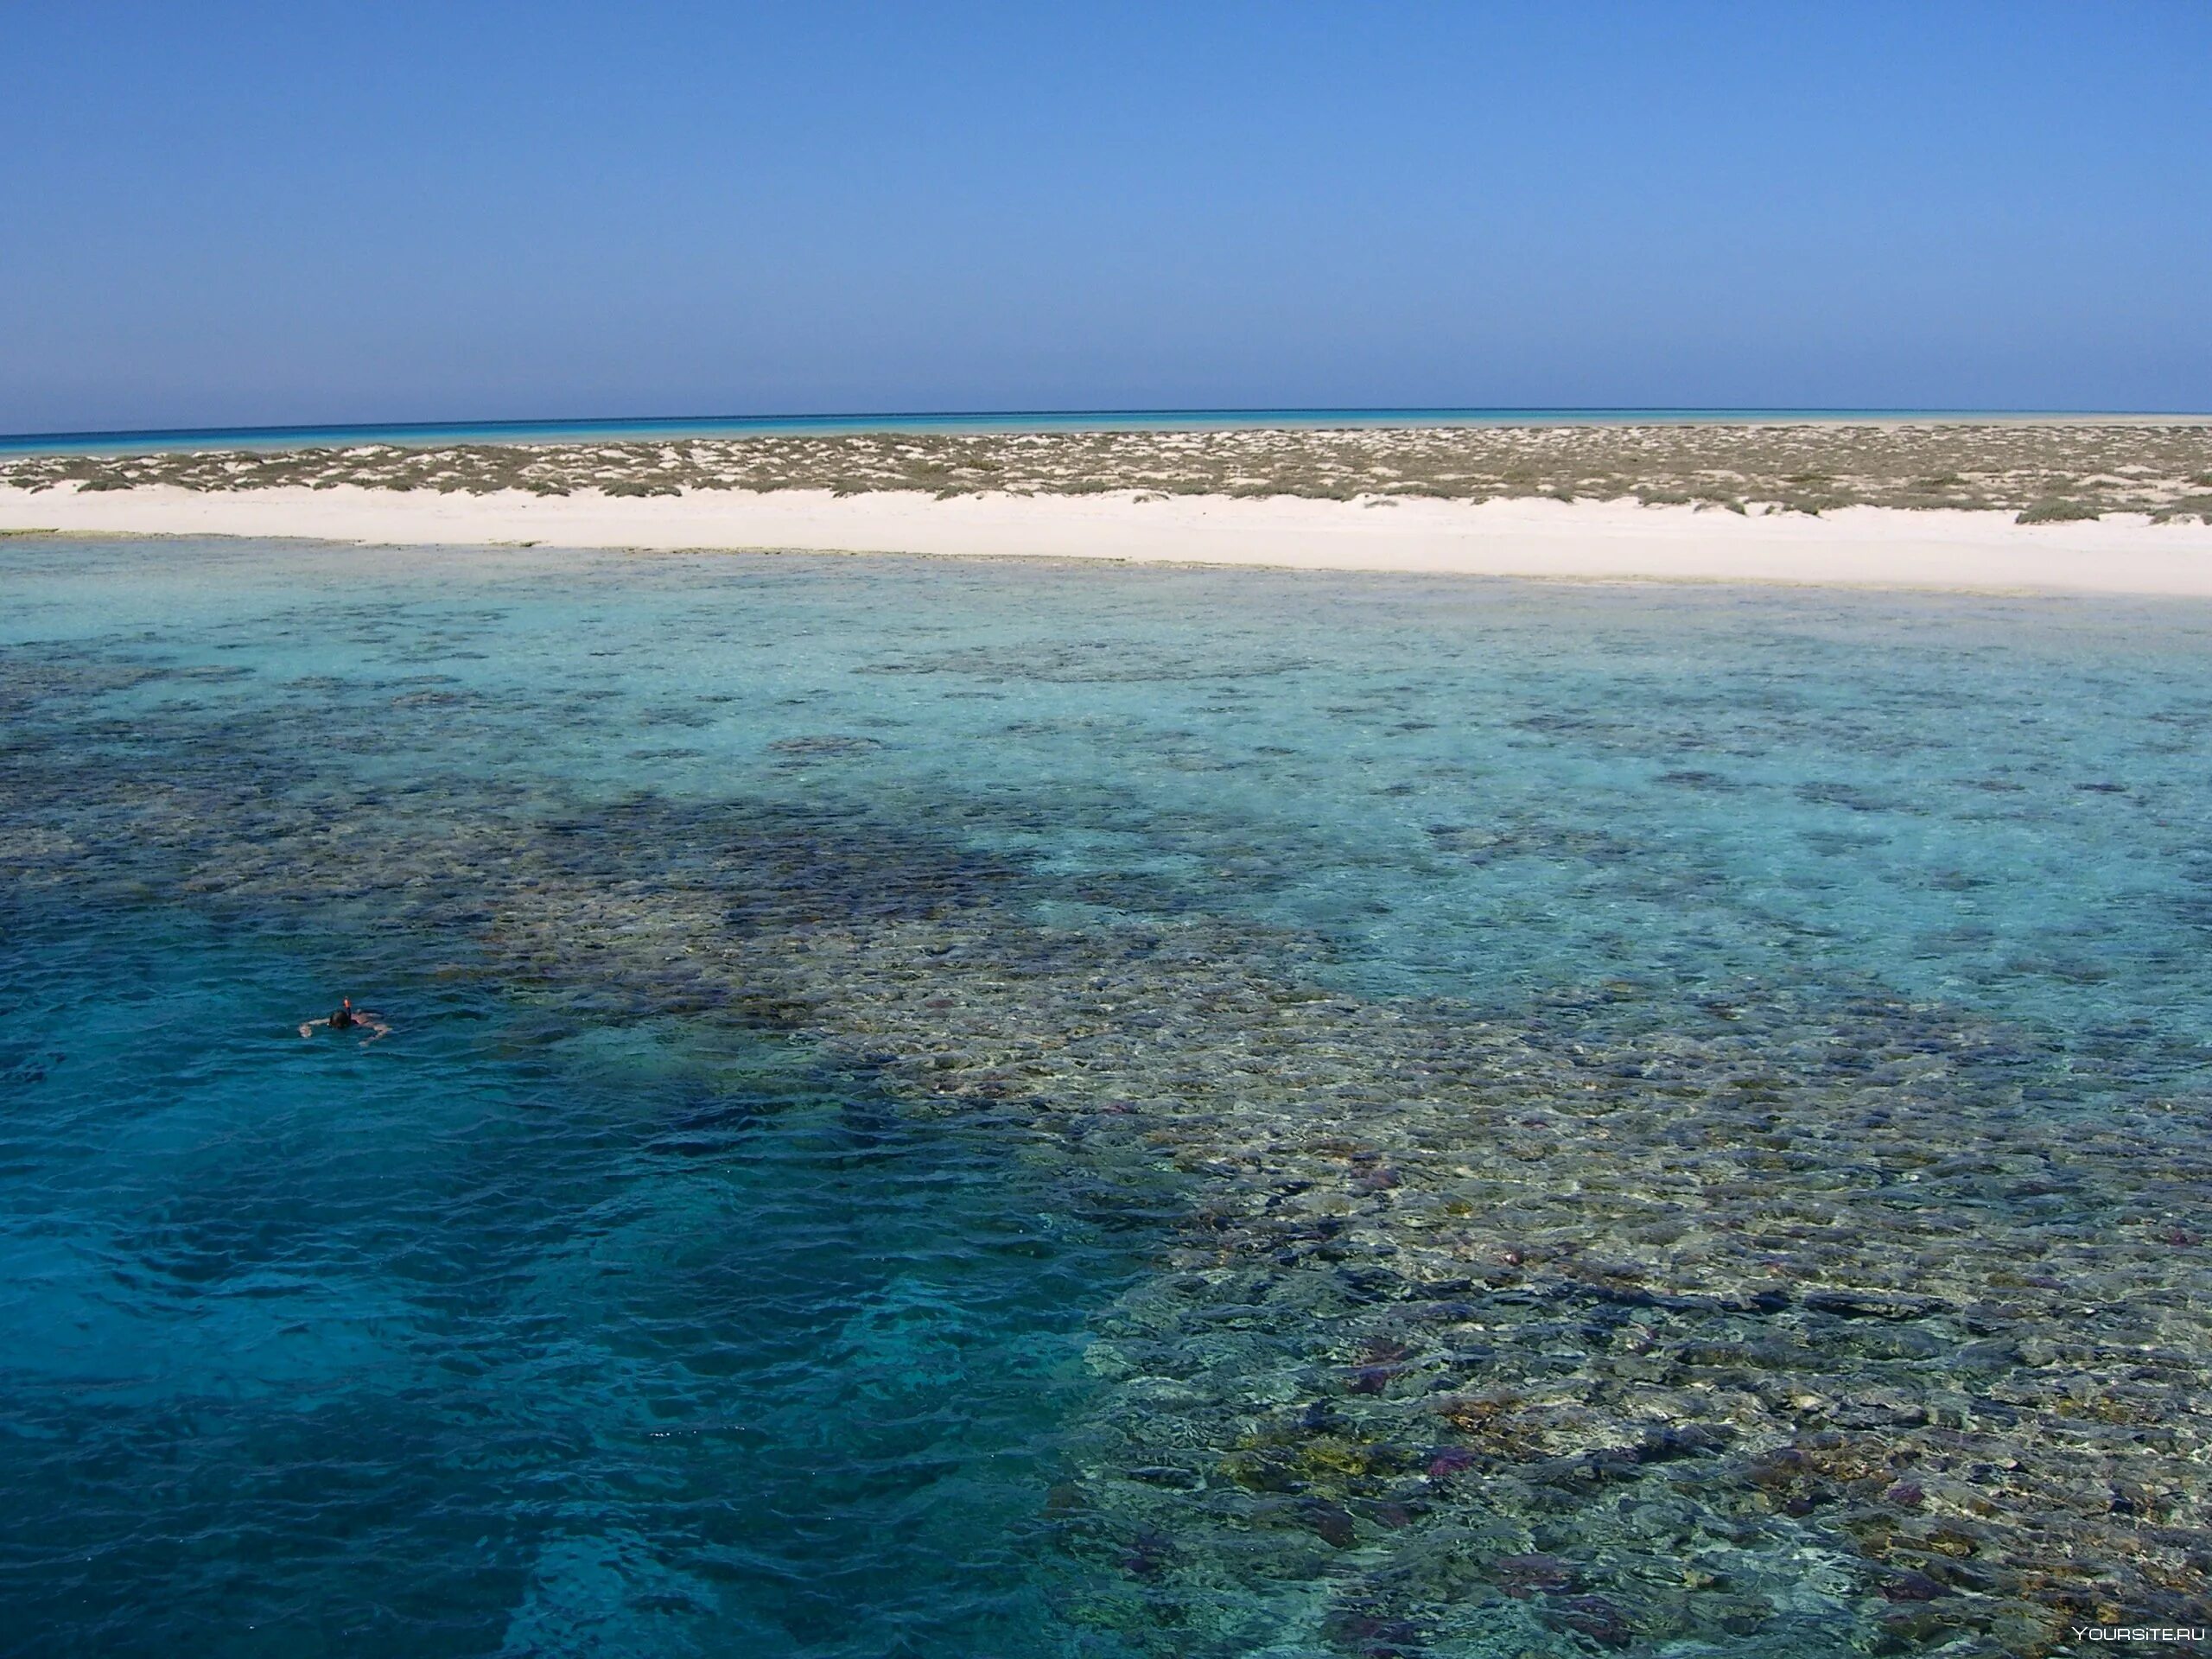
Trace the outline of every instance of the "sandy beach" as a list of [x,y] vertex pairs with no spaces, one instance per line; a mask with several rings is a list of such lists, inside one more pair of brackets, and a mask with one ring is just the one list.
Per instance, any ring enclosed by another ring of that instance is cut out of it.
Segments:
[[166,484],[85,493],[67,485],[36,491],[0,486],[0,531],[308,538],[361,544],[422,545],[510,543],[650,550],[791,550],[1090,559],[1525,577],[1798,582],[1994,591],[2075,591],[2212,597],[2212,526],[2121,514],[2094,521],[2021,525],[2009,512],[1847,506],[1818,516],[1615,501],[1250,499],[1208,496],[968,494],[944,499],[913,491],[710,490],[635,498],[588,489],[555,497],[511,489],[476,494],[340,486],[200,491]]

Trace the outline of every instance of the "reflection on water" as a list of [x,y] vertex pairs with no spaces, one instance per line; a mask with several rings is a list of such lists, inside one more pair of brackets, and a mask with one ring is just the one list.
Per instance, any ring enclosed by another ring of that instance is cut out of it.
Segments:
[[[1138,1655],[2039,1652],[2096,1620],[2202,1621],[2212,999],[2204,956],[2212,612],[2192,607],[819,559],[394,552],[17,538],[1,544],[0,935],[0,1600],[43,1647],[119,1651]],[[374,1048],[294,1029],[346,991],[395,1021]]]

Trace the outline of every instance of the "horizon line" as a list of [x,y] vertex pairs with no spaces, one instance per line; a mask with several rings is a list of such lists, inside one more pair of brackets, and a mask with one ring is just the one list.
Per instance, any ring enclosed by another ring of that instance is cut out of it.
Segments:
[[899,425],[1003,422],[1249,421],[1261,424],[1268,416],[1308,422],[1338,416],[1384,424],[1404,417],[1476,417],[1502,424],[1514,417],[1669,420],[1858,419],[2212,421],[2212,410],[1942,407],[1694,405],[1459,405],[1259,406],[861,410],[832,412],[621,416],[547,416],[300,423],[32,431],[0,434],[0,450],[22,452],[44,446],[88,448],[146,442],[191,443],[232,440],[276,442],[319,435],[448,435],[604,430],[671,427],[730,429],[843,426],[851,435],[871,429],[862,423],[882,423],[887,432]]

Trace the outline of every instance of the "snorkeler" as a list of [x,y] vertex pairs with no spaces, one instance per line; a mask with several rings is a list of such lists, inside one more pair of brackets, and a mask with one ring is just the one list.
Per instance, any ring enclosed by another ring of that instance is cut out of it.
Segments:
[[370,1033],[363,1039],[364,1046],[390,1033],[391,1027],[378,1014],[368,1010],[355,1010],[349,998],[343,998],[340,1007],[324,1018],[302,1023],[298,1028],[302,1039],[311,1037],[315,1027],[326,1026],[334,1031],[365,1029]]

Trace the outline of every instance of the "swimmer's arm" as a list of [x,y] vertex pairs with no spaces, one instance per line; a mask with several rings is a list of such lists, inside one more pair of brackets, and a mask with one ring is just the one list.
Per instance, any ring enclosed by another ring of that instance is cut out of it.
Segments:
[[299,1027],[299,1034],[303,1039],[310,1038],[315,1028],[327,1025],[328,1021],[326,1018],[315,1020],[302,1023]]
[[370,1026],[372,1029],[372,1034],[363,1039],[364,1046],[391,1033],[391,1027],[378,1016],[370,1013],[357,1014],[357,1020]]

